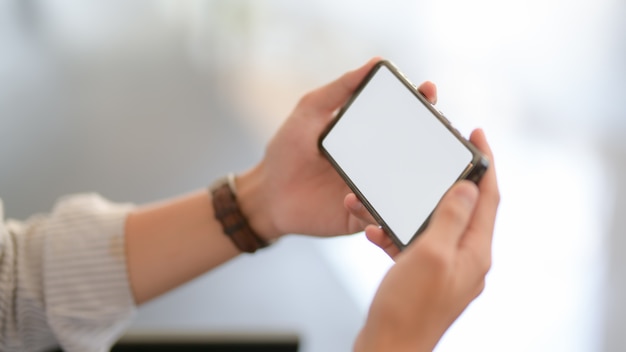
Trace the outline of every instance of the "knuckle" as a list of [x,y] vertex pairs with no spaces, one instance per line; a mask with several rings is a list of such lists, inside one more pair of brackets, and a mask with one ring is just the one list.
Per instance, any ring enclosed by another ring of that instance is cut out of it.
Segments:
[[492,260],[490,255],[481,255],[478,253],[474,252],[472,256],[471,255],[472,264],[476,270],[477,275],[484,280],[484,278],[490,270],[492,265]]
[[457,202],[448,202],[440,208],[440,215],[445,221],[454,225],[459,225],[464,224],[468,216],[468,212],[465,206]]
[[484,277],[488,274],[491,269],[492,265],[491,257],[490,256],[486,256],[485,258],[484,256],[479,265],[480,273],[481,271],[481,276]]
[[423,243],[423,246],[421,246],[420,255],[426,262],[428,262],[431,269],[437,272],[446,271],[450,268],[451,264],[449,253],[449,251],[439,245],[435,245],[434,243]]
[[477,284],[476,289],[474,294],[474,298],[475,298],[482,294],[484,290],[486,285],[485,280],[483,277]]

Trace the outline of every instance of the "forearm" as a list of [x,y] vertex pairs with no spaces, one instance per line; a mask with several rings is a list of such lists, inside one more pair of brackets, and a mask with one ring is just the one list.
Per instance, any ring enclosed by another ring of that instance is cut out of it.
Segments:
[[[182,284],[216,267],[238,255],[240,251],[224,233],[221,223],[215,218],[211,195],[208,190],[201,190],[194,193],[175,199],[139,208],[128,216],[126,224],[126,252],[130,283],[136,303],[141,304]],[[268,206],[264,194],[264,183],[261,169],[257,167],[237,177],[237,202],[253,229],[261,236],[268,240],[275,239],[278,235],[272,227],[268,215],[264,213]]]
[[[254,168],[237,178],[237,200],[241,211],[256,234],[269,243],[287,233],[296,233],[320,236],[327,236],[354,233],[362,230],[364,225],[350,215],[343,205],[343,200],[349,189],[327,160],[321,156],[317,146],[317,140],[338,109],[348,100],[362,80],[379,59],[375,58],[359,69],[349,72],[333,82],[309,93],[300,102],[269,143],[263,160]],[[219,222],[213,216],[214,212],[208,192],[202,191],[183,198],[151,207],[139,209],[128,217],[126,229],[127,259],[131,284],[136,302],[142,303],[207,271],[236,256],[239,252],[223,232]]]
[[205,189],[174,200],[140,208],[129,215],[126,224],[126,236],[127,262],[132,291],[137,304],[143,303],[198,276],[236,256],[240,252],[222,232],[221,224],[214,218],[210,195]]

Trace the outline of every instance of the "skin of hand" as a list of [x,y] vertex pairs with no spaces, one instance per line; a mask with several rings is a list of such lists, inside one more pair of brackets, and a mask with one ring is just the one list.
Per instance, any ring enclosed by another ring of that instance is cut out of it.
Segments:
[[[379,58],[374,58],[360,68],[345,74],[336,80],[307,94],[303,97],[267,146],[265,156],[259,164],[236,178],[237,200],[251,227],[262,237],[270,241],[289,233],[323,236],[341,235],[361,231],[373,221],[353,216],[341,202],[351,192],[345,183],[318,150],[318,138],[341,106],[344,105]],[[135,302],[142,304],[218,266],[241,253],[223,232],[221,225],[213,216],[214,211],[209,193],[204,189],[177,198],[139,207],[128,215],[125,226],[125,245],[129,280]],[[437,88],[427,81],[419,88],[429,100],[434,101]]]
[[[336,80],[305,95],[269,143],[263,160],[256,167],[237,177],[237,184],[241,208],[254,229],[263,237],[271,240],[288,233],[322,236],[329,236],[354,233],[363,230],[366,225],[374,223],[369,219],[363,220],[354,216],[343,206],[344,198],[351,193],[346,184],[318,149],[318,140],[321,134],[335,116],[338,109],[346,103],[369,71],[380,58],[374,58],[360,68],[345,74]],[[429,82],[424,82],[419,89],[431,102],[436,100],[436,86]]]
[[368,238],[386,251],[396,262],[384,278],[370,308],[367,320],[355,344],[355,351],[432,351],[443,334],[462,312],[484,289],[485,277],[491,265],[491,246],[496,213],[500,198],[491,151],[481,130],[475,130],[470,140],[490,158],[491,165],[478,186],[469,181],[460,181],[446,193],[434,213],[428,228],[401,253],[380,228],[369,225],[366,230]]

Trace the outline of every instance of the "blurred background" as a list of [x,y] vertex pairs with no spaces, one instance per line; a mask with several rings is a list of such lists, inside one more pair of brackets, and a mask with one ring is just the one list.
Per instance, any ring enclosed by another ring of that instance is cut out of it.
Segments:
[[[264,145],[303,94],[378,55],[394,61],[415,84],[428,79],[438,84],[440,109],[467,136],[477,125],[485,129],[495,154],[502,196],[494,243],[494,259],[485,290],[445,335],[436,351],[622,351],[626,349],[626,260],[622,254],[626,249],[626,145],[626,3],[617,0],[433,1],[320,1],[301,3],[284,0],[178,1],[172,0],[94,1],[50,0],[0,0],[0,190],[7,216],[20,219],[49,210],[60,195],[97,191],[113,201],[144,203],[199,189],[229,171],[241,172],[262,158]],[[298,340],[300,352],[350,351],[376,287],[391,263],[382,252],[359,236],[323,240],[292,236],[253,256],[243,256],[142,307],[126,338],[153,338],[158,335],[259,340]]]

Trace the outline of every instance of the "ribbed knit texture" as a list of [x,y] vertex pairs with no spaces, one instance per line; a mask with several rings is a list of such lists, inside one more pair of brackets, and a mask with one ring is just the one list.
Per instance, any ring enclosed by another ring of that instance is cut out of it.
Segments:
[[[136,310],[129,285],[124,248],[124,225],[126,217],[132,206],[127,204],[114,204],[95,194],[83,194],[65,198],[58,202],[50,214],[43,216],[35,216],[24,222],[9,220],[0,222],[0,351],[44,351],[58,345],[66,352],[108,351],[129,323]],[[0,201],[0,220],[4,219],[2,205]]]

